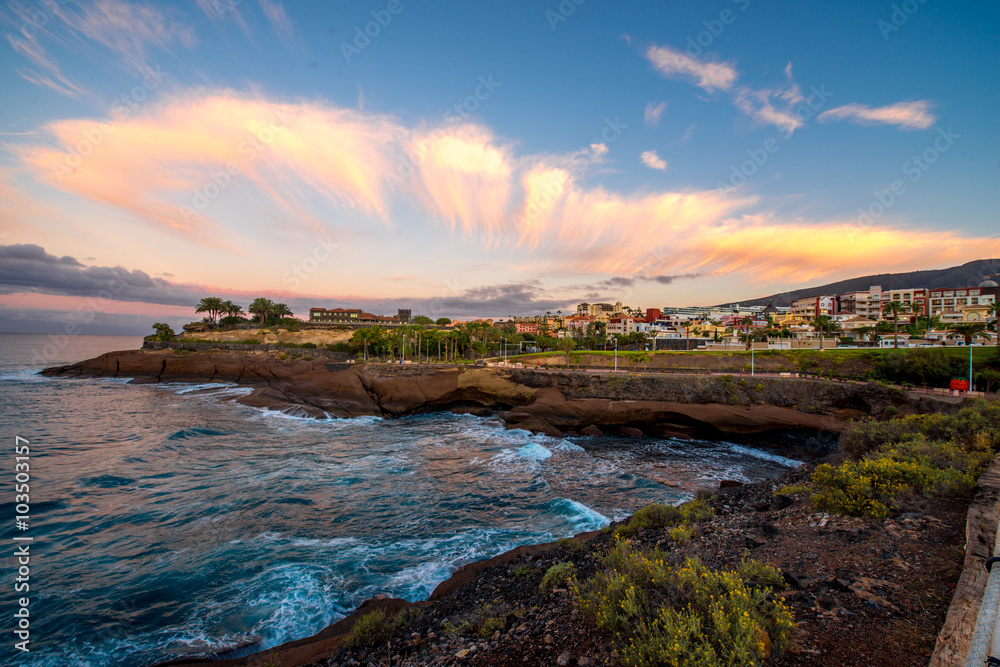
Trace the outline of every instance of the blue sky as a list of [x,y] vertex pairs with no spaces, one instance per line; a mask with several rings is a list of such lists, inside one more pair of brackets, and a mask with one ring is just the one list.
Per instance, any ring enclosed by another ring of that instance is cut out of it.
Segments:
[[[211,293],[245,302],[260,294],[286,301],[301,315],[311,306],[359,306],[381,313],[408,306],[419,312],[456,317],[520,314],[570,308],[581,300],[620,300],[641,307],[729,302],[863,274],[942,267],[1000,255],[997,219],[1000,9],[989,3],[900,2],[762,3],[753,0],[657,3],[538,2],[473,3],[398,1],[343,3],[211,0],[172,3],[36,1],[3,5],[0,85],[5,91],[0,130],[0,330],[57,330],[88,313],[92,330],[145,330],[153,320],[187,321],[198,298]],[[106,283],[117,274],[123,286],[113,291]]]

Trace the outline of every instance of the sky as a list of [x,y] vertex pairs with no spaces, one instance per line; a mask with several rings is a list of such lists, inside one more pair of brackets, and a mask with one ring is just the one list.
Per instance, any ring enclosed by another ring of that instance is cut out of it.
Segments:
[[603,3],[592,0],[520,2],[197,0],[178,2],[34,0],[2,4],[0,63],[0,331],[148,333],[152,322],[187,323],[199,298],[215,295],[246,305],[258,295],[286,302],[303,318],[311,307],[357,307],[387,315],[402,307],[436,318],[494,317],[574,310],[578,302],[619,301],[640,308],[728,303],[866,274],[941,268],[1000,255],[1000,123],[1000,5],[932,0],[816,2],[732,0]]

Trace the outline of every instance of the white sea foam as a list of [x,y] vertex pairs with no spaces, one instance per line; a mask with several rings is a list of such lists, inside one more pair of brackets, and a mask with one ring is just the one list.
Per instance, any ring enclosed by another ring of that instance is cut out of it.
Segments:
[[802,462],[775,454],[767,451],[730,443],[727,443],[729,450],[735,453],[764,460],[789,468],[797,468],[803,464]]
[[536,442],[531,442],[517,449],[518,455],[530,459],[538,461],[544,460],[550,458],[552,455],[552,451],[543,445]]

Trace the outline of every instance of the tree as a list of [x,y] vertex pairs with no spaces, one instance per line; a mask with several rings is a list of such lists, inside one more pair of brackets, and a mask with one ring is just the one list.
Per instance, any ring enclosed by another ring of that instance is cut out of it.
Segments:
[[683,323],[684,328],[685,326],[686,340],[686,350],[690,351],[690,333],[691,333],[690,329],[693,324],[692,320],[688,320]]
[[996,345],[1000,348],[1000,301],[996,301],[989,306],[988,314],[993,320],[993,329],[996,334]]
[[435,322],[429,317],[421,315],[411,317],[411,322],[415,324],[422,325],[429,325]]
[[451,319],[444,317],[442,317],[435,320],[435,324],[441,326],[445,326],[451,324]]
[[866,341],[870,342],[872,337],[876,332],[876,328],[871,326],[865,326],[854,329],[854,333],[860,336]]
[[222,310],[223,302],[221,298],[217,297],[206,297],[201,299],[196,307],[195,312],[200,313],[206,312],[210,321],[214,324],[218,317],[219,312]]
[[954,325],[949,331],[949,333],[957,333],[963,337],[967,346],[972,344],[974,338],[978,337],[989,338],[984,332],[986,329],[986,324],[981,322],[973,323],[962,323]]
[[841,330],[841,325],[837,322],[833,321],[828,315],[819,315],[813,320],[812,325],[815,330],[819,332],[820,336],[821,350],[824,349],[823,343],[824,339],[824,334],[831,334]]
[[351,336],[350,342],[356,345],[359,345],[363,347],[363,359],[367,361],[368,355],[368,344],[371,339],[371,329],[356,329]]
[[281,319],[287,317],[293,317],[293,312],[286,303],[273,303],[270,315],[280,320]]
[[222,302],[220,311],[228,317],[243,317],[244,312],[241,306],[231,301],[227,300],[227,301]]
[[265,327],[272,313],[275,304],[270,300],[262,297],[258,297],[252,301],[247,311],[257,316],[261,324]]
[[169,325],[165,323],[155,323],[153,327],[156,339],[160,341],[170,341],[175,339],[175,333]]
[[893,330],[894,336],[893,347],[898,349],[898,331],[899,315],[910,312],[910,307],[898,301],[893,301],[886,304],[883,309],[885,316],[893,320]]
[[570,352],[578,346],[576,342],[571,336],[566,336],[560,339],[559,339],[557,344],[560,349],[563,350],[566,356],[566,364],[568,368],[570,364]]

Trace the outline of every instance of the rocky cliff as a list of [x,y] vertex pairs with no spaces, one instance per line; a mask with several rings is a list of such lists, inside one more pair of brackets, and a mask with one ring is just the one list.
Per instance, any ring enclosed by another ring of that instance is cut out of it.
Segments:
[[240,399],[243,404],[319,418],[346,418],[368,415],[395,417],[422,412],[447,410],[498,414],[508,426],[557,435],[564,432],[595,434],[607,432],[708,435],[723,433],[756,433],[778,429],[804,429],[829,432],[840,431],[849,419],[879,414],[892,404],[902,413],[949,410],[949,401],[866,384],[803,379],[689,375],[625,374],[429,365],[336,364],[304,357],[284,361],[275,354],[135,350],[109,353],[84,362],[45,370],[44,375],[60,377],[131,377],[135,383],[227,381],[252,386],[254,392]]

